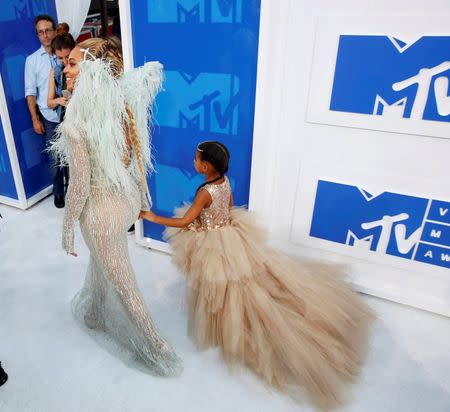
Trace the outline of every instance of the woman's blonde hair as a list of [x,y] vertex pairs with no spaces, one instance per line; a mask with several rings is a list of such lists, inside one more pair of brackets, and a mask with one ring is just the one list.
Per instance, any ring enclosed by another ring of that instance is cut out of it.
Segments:
[[[85,40],[78,45],[81,49],[85,50],[85,56],[86,60],[92,60],[93,57],[102,59],[108,61],[111,65],[112,72],[115,77],[118,78],[123,74],[123,64],[122,49],[120,41],[117,37],[112,36],[104,39],[100,38],[93,38]],[[143,186],[149,196],[149,191],[146,176],[146,172],[142,154],[141,140],[139,136],[133,113],[127,103],[126,110],[128,117],[128,123],[129,133],[126,133],[129,137],[131,145],[134,150]]]
[[118,78],[123,72],[123,64],[122,49],[120,41],[117,37],[112,36],[104,39],[102,38],[90,38],[78,44],[81,49],[85,51],[85,56],[86,60],[92,60],[93,57],[102,59],[110,62],[113,71],[113,75]]

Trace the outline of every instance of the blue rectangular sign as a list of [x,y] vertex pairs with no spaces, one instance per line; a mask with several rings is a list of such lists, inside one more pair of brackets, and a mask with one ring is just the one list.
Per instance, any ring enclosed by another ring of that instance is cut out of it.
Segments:
[[375,195],[357,186],[319,180],[318,184],[310,233],[311,236],[375,252],[450,268],[450,202],[388,192]]

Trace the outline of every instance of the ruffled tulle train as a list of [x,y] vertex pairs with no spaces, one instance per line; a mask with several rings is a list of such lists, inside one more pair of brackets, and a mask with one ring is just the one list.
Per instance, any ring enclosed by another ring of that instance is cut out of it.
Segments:
[[[231,224],[218,229],[203,231],[184,230],[169,228],[165,233],[173,248],[175,264],[188,278],[189,326],[190,333],[200,349],[216,346],[220,346],[228,364],[242,363],[250,368],[265,381],[278,389],[291,393],[301,390],[315,404],[323,409],[330,409],[340,406],[344,400],[348,384],[354,381],[359,371],[367,347],[368,329],[372,315],[370,310],[356,293],[343,280],[336,267],[291,258],[267,246],[265,233],[252,222],[251,215],[245,210],[236,208],[231,211]],[[184,214],[182,208],[177,214]]]

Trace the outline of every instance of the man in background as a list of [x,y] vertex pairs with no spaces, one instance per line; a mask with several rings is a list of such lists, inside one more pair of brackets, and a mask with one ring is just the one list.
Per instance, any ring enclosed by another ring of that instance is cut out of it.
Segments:
[[[57,111],[50,109],[47,105],[49,78],[50,73],[59,63],[52,49],[51,44],[56,34],[56,30],[55,22],[51,16],[45,15],[38,15],[34,21],[36,33],[41,44],[40,48],[32,54],[27,57],[25,65],[25,94],[34,130],[37,134],[44,135],[46,147],[54,137],[54,133],[60,119]],[[64,207],[64,174],[62,169],[58,166],[57,161],[53,156],[46,153],[50,175],[53,185],[54,205],[59,208]]]

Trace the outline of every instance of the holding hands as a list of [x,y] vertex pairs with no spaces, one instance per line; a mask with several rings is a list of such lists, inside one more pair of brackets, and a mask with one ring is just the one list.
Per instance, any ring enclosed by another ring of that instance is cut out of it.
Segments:
[[138,218],[147,220],[151,222],[155,222],[155,218],[156,216],[153,212],[149,211],[144,211],[142,209],[140,213]]

